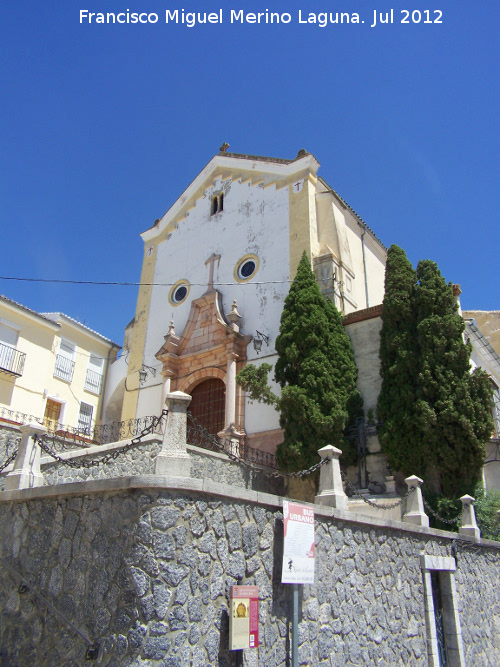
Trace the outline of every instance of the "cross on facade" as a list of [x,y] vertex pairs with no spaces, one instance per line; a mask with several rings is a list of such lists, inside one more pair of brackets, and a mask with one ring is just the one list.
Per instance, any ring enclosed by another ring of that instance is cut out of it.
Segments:
[[217,254],[212,253],[212,255],[206,260],[205,265],[210,264],[209,274],[209,278],[207,286],[207,293],[214,290],[213,284],[214,274],[214,265],[216,260],[219,264],[220,259],[220,255],[215,255]]

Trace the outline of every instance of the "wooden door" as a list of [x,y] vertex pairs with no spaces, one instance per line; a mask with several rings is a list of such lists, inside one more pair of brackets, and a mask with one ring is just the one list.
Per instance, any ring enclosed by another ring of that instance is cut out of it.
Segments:
[[219,379],[213,378],[204,381],[197,385],[191,393],[192,399],[189,408],[190,413],[212,434],[215,435],[224,428],[225,414],[225,385],[223,381]]
[[61,403],[59,403],[50,399],[47,399],[44,418],[44,424],[49,431],[55,431],[59,422],[60,415],[61,411]]

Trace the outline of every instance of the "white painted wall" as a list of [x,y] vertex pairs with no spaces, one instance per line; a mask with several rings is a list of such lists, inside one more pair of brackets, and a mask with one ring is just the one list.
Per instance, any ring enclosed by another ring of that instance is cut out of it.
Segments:
[[[223,296],[224,315],[230,311],[232,300],[236,299],[242,320],[240,327],[241,333],[255,335],[256,329],[270,337],[269,347],[263,346],[261,356],[273,353],[285,296],[289,289],[289,232],[288,187],[279,189],[235,181],[226,189],[223,212],[210,217],[210,190],[201,198],[169,238],[158,245],[154,283],[168,283],[167,287],[153,287],[145,348],[144,363],[158,369],[156,379],[150,375],[139,395],[137,417],[158,413],[161,401],[161,388],[158,384],[160,365],[154,356],[162,346],[171,318],[174,322],[176,334],[180,335],[185,327],[193,299],[200,297],[206,290],[210,268],[204,264],[212,252],[222,257],[214,272],[214,283]],[[279,427],[277,415],[269,406],[248,406],[247,423],[251,424],[250,433]],[[258,255],[260,262],[259,270],[251,280],[245,283],[236,283],[233,272],[240,259],[248,253]],[[170,285],[181,279],[187,279],[191,285],[188,297],[182,304],[173,307],[168,300]],[[247,348],[248,360],[258,359],[251,343]]]

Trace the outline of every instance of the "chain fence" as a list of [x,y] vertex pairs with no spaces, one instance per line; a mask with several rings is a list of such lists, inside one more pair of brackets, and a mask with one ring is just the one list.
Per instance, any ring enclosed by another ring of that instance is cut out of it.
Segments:
[[[109,442],[118,442],[126,434],[133,435],[130,442],[99,457],[73,460],[60,456],[57,450],[61,446],[60,435],[74,437],[78,433],[62,432],[48,433],[41,437],[35,435],[34,440],[43,452],[63,465],[73,468],[90,468],[109,463],[139,444],[145,436],[152,434],[163,434],[168,410],[163,410],[161,416],[153,416],[100,426],[100,444],[106,444],[105,440],[110,438]],[[269,478],[302,478],[315,472],[330,461],[327,457],[308,468],[295,472],[279,471],[276,456],[267,452],[254,448],[230,438],[223,439],[210,433],[194,416],[188,413],[187,436],[187,443],[212,451],[223,453],[232,461]],[[380,504],[366,497],[349,480],[345,471],[341,470],[341,477],[345,488],[351,493],[350,497],[359,499],[368,505],[382,511],[389,511],[404,504],[417,487],[409,487],[405,495],[392,503]],[[424,506],[433,517],[444,524],[451,525],[457,524],[461,518],[461,511],[454,519],[448,519],[441,516],[433,509],[426,499],[422,496]],[[17,449],[0,466],[0,473],[14,461],[17,455]],[[487,529],[496,536],[500,535],[500,527],[496,531]],[[266,470],[262,468],[271,468],[274,470]]]
[[73,427],[56,421],[52,419],[37,417],[33,415],[4,408],[0,408],[0,425],[16,427],[33,422],[41,424],[47,428],[49,437],[53,438],[58,449],[66,450],[78,447],[101,445],[128,439],[136,436],[149,426],[155,418],[154,416],[147,416],[140,418],[112,422],[100,425],[89,425]]
[[381,505],[367,498],[362,494],[359,491],[349,480],[346,473],[341,470],[341,477],[346,487],[353,494],[349,497],[355,497],[362,500],[367,504],[377,509],[388,511],[400,506],[405,502],[412,492],[414,492],[416,487],[409,487],[405,495],[392,503]]
[[426,499],[422,496],[423,501],[424,505],[429,512],[438,520],[445,524],[449,525],[453,525],[458,523],[462,516],[461,511],[454,519],[447,519],[439,515],[431,506]]
[[17,456],[18,450],[16,449],[11,456],[8,457],[5,461],[0,467],[0,474],[6,468],[15,460]]
[[[278,470],[278,464],[276,456],[230,439],[223,439],[210,433],[192,414],[188,412],[187,442],[192,445],[199,446],[209,450],[223,453],[232,461],[240,464],[249,469],[262,474],[270,478],[299,478],[313,473],[323,465],[328,463],[329,459],[324,459],[307,469],[296,472],[286,472]],[[262,466],[276,469],[272,471],[262,470]]]
[[139,434],[132,438],[130,442],[123,446],[96,458],[74,460],[66,459],[59,455],[50,445],[47,441],[54,443],[55,436],[51,437],[45,434],[42,438],[35,434],[34,440],[41,450],[55,460],[64,465],[74,468],[90,468],[105,464],[116,459],[133,447],[141,443],[142,439],[146,436],[158,432],[168,413],[167,409],[163,411],[159,417],[153,417],[147,418],[149,425],[143,428]]

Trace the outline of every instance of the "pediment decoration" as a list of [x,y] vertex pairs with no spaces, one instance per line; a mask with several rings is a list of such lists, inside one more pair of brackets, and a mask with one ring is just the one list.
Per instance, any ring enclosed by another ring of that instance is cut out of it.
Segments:
[[[177,336],[172,323],[164,338],[165,342],[155,356],[163,365],[162,373],[165,377],[184,378],[206,367],[226,369],[229,354],[240,363],[246,361],[246,347],[253,337],[240,333],[239,328],[241,318],[235,301],[229,313],[224,317],[221,292],[210,288],[205,294],[192,302],[189,317],[181,335]],[[177,385],[172,390],[180,389]]]

